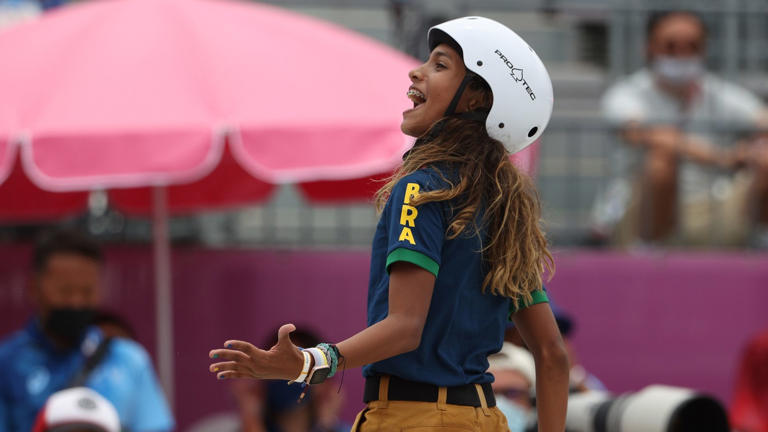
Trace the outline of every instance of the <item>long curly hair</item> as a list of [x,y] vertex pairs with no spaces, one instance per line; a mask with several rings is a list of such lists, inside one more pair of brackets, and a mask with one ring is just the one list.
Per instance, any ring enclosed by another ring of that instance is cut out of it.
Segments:
[[[447,228],[446,237],[452,240],[465,233],[481,236],[483,260],[488,270],[483,280],[482,291],[511,298],[516,302],[521,299],[527,305],[532,301],[531,292],[542,287],[545,269],[550,277],[554,272],[554,262],[548,247],[546,237],[540,224],[541,208],[538,194],[531,179],[515,167],[502,143],[488,136],[484,122],[467,119],[460,116],[448,116],[435,123],[430,130],[417,140],[416,145],[407,155],[402,165],[376,194],[376,208],[381,213],[394,187],[401,178],[425,167],[435,168],[450,187],[422,193],[412,202],[416,205],[437,201],[451,201],[453,216]],[[469,89],[481,90],[486,107],[491,105],[491,90],[480,77],[469,83]]]

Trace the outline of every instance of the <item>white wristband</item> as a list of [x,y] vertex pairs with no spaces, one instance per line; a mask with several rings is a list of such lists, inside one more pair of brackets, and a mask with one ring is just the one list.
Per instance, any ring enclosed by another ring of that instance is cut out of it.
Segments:
[[301,350],[304,358],[304,363],[300,375],[296,378],[287,384],[291,384],[295,382],[303,382],[306,378],[307,374],[308,374],[311,361],[311,354],[305,350]]
[[312,356],[314,359],[314,366],[315,368],[327,365],[330,365],[325,355],[319,348],[314,347],[306,349]]

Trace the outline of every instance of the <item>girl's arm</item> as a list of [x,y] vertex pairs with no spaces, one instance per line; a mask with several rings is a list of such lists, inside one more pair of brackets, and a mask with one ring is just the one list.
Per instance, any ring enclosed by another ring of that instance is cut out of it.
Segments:
[[513,315],[513,320],[517,329],[534,357],[536,369],[536,395],[539,432],[563,432],[565,428],[565,422],[568,396],[569,380],[569,360],[563,341],[548,303],[541,303],[520,310]]
[[[389,358],[418,348],[429,308],[436,277],[428,271],[408,262],[396,262],[390,266],[389,303],[388,316],[383,320],[371,326],[338,344],[337,347],[344,358],[343,368],[353,368]],[[221,361],[210,365],[210,371],[217,373],[218,378],[248,378],[292,380],[299,375],[303,364],[303,356],[297,347],[291,343],[289,335],[296,328],[291,324],[286,324],[278,330],[278,343],[268,351],[259,349],[247,342],[232,340],[225,342],[226,349],[211,350],[208,356]],[[344,313],[329,309],[329,313]]]
[[432,273],[408,262],[395,262],[391,267],[389,293],[389,309],[387,318],[367,328],[337,345],[340,352],[345,358],[345,368],[352,368],[382,360],[417,349],[420,345],[422,333],[430,305],[435,279]]

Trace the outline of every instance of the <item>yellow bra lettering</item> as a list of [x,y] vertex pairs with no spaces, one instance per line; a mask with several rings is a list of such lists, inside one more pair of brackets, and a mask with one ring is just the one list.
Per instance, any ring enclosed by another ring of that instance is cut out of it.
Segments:
[[404,204],[402,207],[401,213],[400,224],[406,226],[415,227],[415,220],[418,214],[418,210],[415,207]]
[[399,237],[398,241],[402,241],[406,240],[413,245],[415,245],[415,242],[411,229],[407,227],[403,227],[403,228]]
[[419,195],[420,185],[417,183],[408,183],[406,187],[405,197],[404,198],[404,202],[405,204],[409,204],[411,200],[411,199],[415,199]]

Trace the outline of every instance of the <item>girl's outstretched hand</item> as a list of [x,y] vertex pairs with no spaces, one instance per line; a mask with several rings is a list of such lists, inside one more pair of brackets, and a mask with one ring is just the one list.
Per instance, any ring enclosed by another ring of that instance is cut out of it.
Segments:
[[224,343],[225,349],[214,349],[209,352],[209,358],[219,361],[210,365],[209,370],[217,375],[217,379],[242,378],[265,379],[279,379],[292,380],[299,376],[302,369],[304,358],[299,348],[291,342],[289,334],[297,328],[292,324],[284,324],[278,331],[278,343],[268,351],[259,349],[247,342],[235,340],[229,340]]

